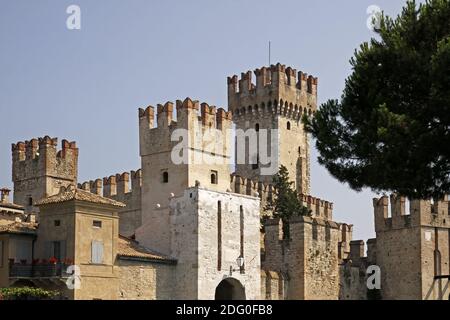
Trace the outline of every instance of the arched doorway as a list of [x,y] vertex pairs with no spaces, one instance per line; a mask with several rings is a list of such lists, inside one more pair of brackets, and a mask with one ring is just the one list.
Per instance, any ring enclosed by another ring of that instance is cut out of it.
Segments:
[[246,298],[245,293],[245,289],[241,283],[237,279],[231,278],[226,278],[220,282],[216,289],[215,294],[215,300],[245,300]]

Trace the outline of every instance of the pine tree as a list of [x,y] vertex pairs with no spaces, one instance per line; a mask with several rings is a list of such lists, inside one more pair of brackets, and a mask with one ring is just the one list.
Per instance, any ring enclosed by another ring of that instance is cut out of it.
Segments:
[[327,168],[331,175],[358,191],[367,187],[376,192],[394,192],[414,198],[441,197],[450,191],[450,0],[431,0],[417,6],[416,1],[408,1],[401,14],[395,19],[382,15],[377,39],[372,38],[370,43],[363,43],[350,61],[354,71],[348,78],[340,101],[330,100],[324,103],[313,118],[304,117],[306,128],[316,139],[316,146],[320,154],[318,161]]

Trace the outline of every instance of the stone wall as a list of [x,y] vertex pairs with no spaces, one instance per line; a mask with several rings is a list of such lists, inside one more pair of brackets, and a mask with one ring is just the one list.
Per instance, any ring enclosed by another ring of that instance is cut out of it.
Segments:
[[124,300],[169,300],[174,298],[174,290],[176,286],[174,281],[175,275],[175,266],[155,262],[120,258],[116,261],[119,267],[119,299]]
[[[242,73],[240,81],[237,76],[228,77],[228,102],[229,108],[233,113],[234,120],[237,128],[245,131],[249,129],[268,130],[274,129],[279,131],[274,137],[273,145],[279,148],[271,152],[277,154],[270,164],[276,169],[273,173],[264,174],[261,168],[266,166],[261,165],[257,168],[252,166],[249,162],[249,152],[245,152],[248,157],[244,164],[237,163],[236,168],[237,175],[252,179],[266,176],[270,179],[277,172],[280,165],[284,165],[288,169],[291,179],[300,193],[309,194],[310,190],[310,152],[309,139],[301,122],[302,114],[311,114],[317,109],[317,78],[304,74],[284,65],[278,64],[270,67],[255,70],[256,84],[252,83],[252,71]],[[267,144],[267,150],[271,150],[271,142],[270,137],[268,140],[255,143],[259,145]],[[239,150],[236,155],[244,152]]]
[[[153,107],[139,110],[140,136],[140,152],[142,167],[142,225],[136,232],[136,238],[144,245],[150,246],[160,252],[168,254],[170,250],[170,232],[168,214],[160,214],[159,208],[168,208],[171,194],[182,197],[184,190],[198,184],[211,190],[225,191],[229,188],[231,145],[228,134],[232,124],[231,113],[192,100],[188,98],[183,101],[176,101],[176,121],[174,121],[174,104],[169,102],[164,105],[158,105],[155,124],[154,119],[155,112]],[[214,184],[211,178],[214,170],[217,178]],[[208,141],[203,135],[208,132]],[[152,231],[155,225],[157,230]],[[219,146],[218,150],[213,148]],[[174,157],[178,158],[179,162]]]
[[57,146],[58,139],[47,137],[17,143],[12,145],[12,178],[14,185],[14,203],[23,206],[27,212],[32,212],[37,213],[38,209],[33,206],[34,202],[58,193],[61,187],[66,187],[77,182],[78,166],[78,149],[75,142],[62,141],[62,149],[58,151]]
[[[252,197],[197,188],[191,188],[186,190],[183,197],[174,198],[171,202],[172,248],[171,256],[177,259],[176,276],[177,289],[175,298],[184,299],[214,299],[217,286],[227,277],[236,280],[244,286],[246,298],[250,300],[259,299],[261,294],[260,263],[260,238],[259,199]],[[236,260],[243,253],[245,264],[243,273],[239,270]],[[221,209],[219,214],[219,200]],[[230,266],[232,270],[230,275]]]
[[[406,198],[395,195],[391,195],[390,199],[386,197],[382,197],[373,201],[375,214],[375,225],[377,237],[376,242],[376,261],[381,269],[381,293],[383,299],[422,299],[426,300],[439,299],[448,299],[449,293],[449,279],[434,280],[434,275],[445,275],[450,273],[449,260],[450,223],[448,212],[448,201],[447,197],[433,203],[429,200],[414,200],[410,202],[410,213],[406,209]],[[392,212],[389,217],[389,205]]]
[[261,299],[266,300],[283,300],[287,299],[288,281],[284,275],[278,272],[261,270]]
[[262,264],[264,269],[277,271],[287,275],[289,281],[287,298],[296,300],[313,299],[339,299],[339,267],[338,246],[340,235],[339,225],[330,221],[325,221],[319,218],[299,217],[290,221],[289,226],[290,239],[283,237],[281,222],[277,219],[270,220],[265,226],[265,255]]

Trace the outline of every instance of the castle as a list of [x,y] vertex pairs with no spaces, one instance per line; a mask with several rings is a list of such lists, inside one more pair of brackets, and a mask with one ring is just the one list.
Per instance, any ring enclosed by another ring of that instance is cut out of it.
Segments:
[[[14,185],[14,200],[9,201],[9,190],[3,188],[0,204],[0,287],[29,285],[58,290],[66,299],[369,299],[375,295],[384,299],[444,299],[449,296],[450,248],[449,199],[410,201],[410,213],[406,209],[407,199],[396,195],[373,200],[376,238],[367,240],[367,256],[364,241],[352,241],[353,225],[333,221],[333,204],[310,195],[310,143],[301,121],[302,115],[313,116],[317,108],[317,78],[278,64],[255,70],[256,83],[250,71],[228,78],[228,110],[189,99],[138,110],[141,169],[83,182],[78,181],[78,149],[76,143],[63,140],[59,152],[56,138],[45,137],[12,144],[12,178]],[[288,221],[289,237],[284,234],[285,227],[279,219],[268,219],[261,230],[261,215],[266,202],[274,196],[273,177],[281,164],[286,167],[302,204],[310,210],[310,216],[297,216]],[[381,290],[368,290],[369,266],[379,266]],[[235,133],[235,172],[231,171],[233,131]]]

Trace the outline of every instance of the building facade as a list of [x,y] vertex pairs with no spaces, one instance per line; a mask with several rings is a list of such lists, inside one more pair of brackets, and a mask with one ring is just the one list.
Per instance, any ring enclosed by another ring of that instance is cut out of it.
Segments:
[[[317,109],[317,78],[279,64],[254,70],[257,82],[253,83],[250,71],[228,78],[228,111],[188,98],[138,110],[141,169],[78,183],[78,149],[75,142],[62,141],[62,149],[57,151],[57,138],[45,137],[12,144],[14,202],[9,201],[9,190],[3,188],[0,206],[0,287],[29,285],[58,290],[62,298],[79,300],[90,299],[345,299],[445,299],[448,295],[450,220],[447,198],[436,201],[421,200],[411,201],[409,215],[405,207],[405,199],[395,195],[374,200],[376,238],[368,241],[366,254],[364,241],[352,239],[353,225],[333,221],[333,203],[313,196],[310,191],[310,142],[301,120],[303,116],[312,117]],[[282,221],[269,217],[262,226],[260,219],[267,201],[277,195],[272,180],[281,165],[286,167],[302,204],[309,209],[310,215],[293,217],[284,227]],[[371,265],[381,269],[381,290],[368,290],[367,282]],[[233,125],[235,125],[235,172],[232,172]]]

